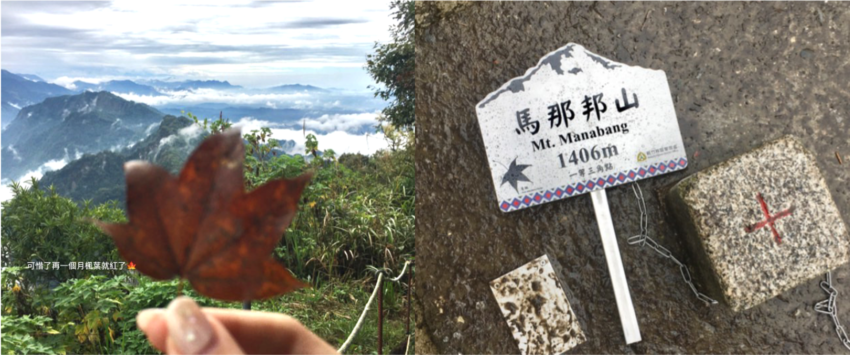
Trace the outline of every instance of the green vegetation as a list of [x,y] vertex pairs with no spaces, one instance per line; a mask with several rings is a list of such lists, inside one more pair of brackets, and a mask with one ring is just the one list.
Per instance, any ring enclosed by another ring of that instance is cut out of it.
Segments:
[[383,112],[387,119],[395,126],[399,128],[412,128],[415,121],[414,109],[415,105],[415,80],[414,9],[414,1],[406,0],[394,0],[391,5],[397,24],[391,28],[392,42],[385,44],[375,44],[375,53],[367,56],[367,64],[366,68],[374,80],[385,87],[373,87],[375,94],[385,100],[392,100]]
[[[122,208],[124,186],[122,164],[128,159],[145,159],[176,173],[190,151],[204,135],[229,128],[228,120],[201,120],[187,112],[189,118],[165,116],[158,130],[127,150],[88,155],[27,188],[13,183],[14,198],[2,203],[2,311],[2,352],[7,354],[126,353],[158,353],[135,326],[135,316],[141,309],[166,306],[177,294],[178,280],[157,282],[129,270],[70,270],[68,262],[121,262],[111,239],[88,222],[92,219],[117,222],[126,220]],[[392,101],[379,120],[387,124],[377,127],[386,137],[391,148],[373,155],[345,154],[339,156],[331,149],[323,149],[314,135],[305,136],[305,156],[280,154],[282,146],[291,147],[293,142],[280,142],[272,138],[268,128],[243,133],[246,142],[245,171],[246,189],[253,189],[272,179],[291,177],[310,171],[314,177],[303,194],[298,213],[274,253],[297,277],[310,283],[312,287],[267,300],[253,302],[253,310],[291,314],[335,347],[341,345],[352,331],[376,283],[376,270],[397,276],[406,260],[414,259],[414,92],[413,1],[397,0],[391,5],[398,24],[392,28],[393,43],[377,46],[367,60],[367,70],[384,88],[375,88],[377,96]],[[128,103],[107,93],[86,93],[45,100],[32,114],[42,124],[17,131],[14,121],[2,136],[7,145],[42,147],[56,132],[76,138],[98,136],[97,142],[76,142],[87,151],[101,150],[144,137],[143,132],[128,130],[126,120],[149,128],[146,122],[163,116],[147,106]],[[384,352],[406,342],[406,277],[401,283],[384,282]],[[348,353],[376,353],[377,339],[377,305],[373,305]],[[184,293],[208,307],[241,308],[239,303],[214,301],[184,288]],[[49,270],[27,269],[27,263],[58,263],[66,266]],[[3,170],[17,158],[12,150],[3,148]],[[58,159],[63,147],[51,147],[52,155],[41,158]],[[203,131],[198,137],[185,130],[193,123]],[[93,122],[96,133],[78,132]],[[67,108],[68,122],[57,120]],[[108,113],[131,111],[131,116]],[[99,184],[81,185],[83,181],[95,181]],[[124,122],[108,119],[120,116]]]
[[[320,151],[320,143],[313,137],[310,142],[317,155],[288,156],[273,149],[280,144],[270,136],[270,129],[243,132],[246,143],[246,189],[253,189],[272,179],[296,176],[311,170],[315,176],[303,195],[298,213],[276,250],[276,255],[297,277],[310,283],[312,287],[279,297],[253,303],[253,309],[290,314],[335,346],[340,345],[352,330],[371,293],[376,277],[373,271],[379,268],[394,276],[414,254],[414,177],[412,131],[391,131],[392,149],[369,156],[345,154],[335,159],[332,150]],[[79,205],[52,188],[42,189],[35,180],[30,187],[13,185],[14,198],[2,203],[3,272],[2,277],[2,352],[7,353],[156,353],[135,325],[135,316],[142,308],[165,307],[176,295],[177,281],[156,282],[129,270],[69,270],[68,266],[53,270],[26,269],[27,262],[100,262],[121,261],[110,238],[93,226],[88,220],[124,221],[124,214],[115,201],[96,205],[88,201]],[[405,327],[406,284],[387,282],[385,286],[384,308],[385,318],[384,349],[388,350],[406,340]],[[365,324],[348,353],[372,353],[376,351],[377,306],[373,306]],[[189,296],[206,306],[239,308],[241,304],[215,301],[184,289]],[[207,128],[225,129],[228,122],[220,120]]]

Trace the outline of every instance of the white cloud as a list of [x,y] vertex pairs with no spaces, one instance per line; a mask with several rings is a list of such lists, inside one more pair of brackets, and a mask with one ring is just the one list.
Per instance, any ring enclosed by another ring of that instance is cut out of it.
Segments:
[[193,139],[199,136],[199,135],[205,131],[198,125],[193,124],[178,130],[178,133],[171,135],[161,139],[159,143],[157,153],[159,149],[166,145],[171,143],[178,139],[182,139],[189,140]]
[[152,131],[160,125],[160,122],[156,122],[154,123],[153,123],[145,129],[145,135],[146,136],[150,135]]
[[[396,21],[391,14],[390,1],[355,2],[342,0],[279,2],[221,1],[180,1],[154,2],[117,0],[102,6],[68,6],[65,11],[55,11],[56,6],[26,3],[5,7],[3,11],[19,21],[4,21],[3,56],[4,68],[26,73],[38,73],[47,80],[62,76],[59,84],[73,89],[73,81],[97,73],[117,75],[121,74],[170,75],[186,79],[227,79],[237,84],[259,86],[293,82],[279,79],[300,72],[309,79],[302,82],[322,85],[336,81],[342,86],[362,88],[375,83],[362,68],[375,42],[384,43],[391,41],[390,28]],[[320,71],[334,70],[346,77],[324,78]]]
[[194,124],[189,126],[182,128],[175,134],[166,137],[161,139],[154,154],[154,160],[156,160],[160,151],[163,147],[179,140],[181,142],[187,142],[200,136],[204,131],[200,126]]
[[0,202],[3,202],[11,199],[14,197],[13,192],[10,186],[6,184],[2,184],[0,187]]
[[22,159],[17,151],[14,147],[13,145],[9,145],[7,148],[12,152],[14,159],[18,161],[22,161]]
[[379,114],[376,112],[374,113],[344,114],[323,115],[317,118],[305,118],[303,121],[308,129],[312,129],[322,131],[348,131],[360,129],[364,126],[369,126],[374,127],[379,123],[376,118]]
[[101,84],[101,83],[113,80],[126,80],[131,78],[123,76],[109,76],[87,77],[78,77],[60,76],[52,82],[56,84],[64,87],[70,90],[77,90],[76,85],[73,83],[76,81],[80,81],[91,84]]
[[[344,131],[336,131],[325,134],[318,134],[313,130],[307,129],[306,134],[314,134],[317,138],[320,150],[332,149],[338,155],[346,153],[358,153],[370,155],[379,150],[388,148],[388,144],[382,133],[374,133],[361,135],[349,133]],[[290,140],[295,141],[295,147],[287,152],[289,154],[305,154],[305,133],[301,129],[297,130],[284,128],[273,128],[279,125],[268,121],[258,120],[251,118],[243,118],[234,125],[241,128],[243,133],[253,130],[258,130],[263,127],[269,127],[272,132],[272,137],[279,140]]]
[[[51,160],[43,164],[37,168],[24,174],[17,182],[28,185],[32,178],[40,179],[46,172],[50,171],[59,170],[69,163],[69,159],[67,150],[66,148],[65,155],[62,159]],[[9,200],[14,197],[11,188],[11,183],[7,179],[3,179],[2,186],[0,186],[0,202]]]
[[230,104],[257,105],[264,105],[271,102],[284,103],[311,102],[303,100],[312,98],[310,94],[305,92],[280,94],[271,93],[253,94],[241,92],[222,91],[213,89],[204,88],[190,91],[163,91],[164,96],[156,96],[140,95],[132,93],[114,93],[127,100],[144,103],[153,106],[160,106],[172,104],[195,104],[213,102],[222,102]]

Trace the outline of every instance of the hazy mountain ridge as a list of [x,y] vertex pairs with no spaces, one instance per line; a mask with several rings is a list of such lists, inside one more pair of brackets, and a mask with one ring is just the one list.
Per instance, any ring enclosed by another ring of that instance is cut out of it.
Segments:
[[[166,115],[156,129],[148,136],[131,147],[118,151],[105,150],[94,154],[85,154],[81,158],[69,163],[59,170],[45,173],[39,183],[44,189],[53,186],[60,195],[68,197],[76,201],[91,200],[95,203],[101,203],[112,200],[119,201],[122,207],[126,199],[126,187],[123,167],[126,162],[134,160],[143,160],[161,166],[175,176],[179,173],[189,156],[194,150],[209,134],[187,117]],[[280,141],[281,148],[275,151],[280,154],[295,147],[295,141]]]
[[125,162],[133,160],[144,160],[161,166],[173,174],[178,172],[189,155],[207,134],[191,120],[185,117],[178,117],[167,115],[162,120],[158,127],[149,135],[129,148],[118,151],[105,150],[94,154],[85,154],[81,158],[67,164],[61,169],[45,173],[39,182],[43,188],[54,187],[59,194],[77,201],[89,199],[96,203],[117,200],[123,204],[125,200],[125,183],[123,166]]
[[80,94],[55,97],[46,99],[41,103],[23,108],[16,119],[2,132],[2,178],[13,180],[51,160],[68,159],[72,156],[105,150],[118,146],[125,146],[129,143],[144,138],[146,131],[151,125],[159,122],[165,114],[147,105],[128,101],[108,92],[87,92]]
[[156,96],[162,96],[166,94],[162,91],[190,91],[200,89],[206,89],[229,90],[242,89],[241,86],[231,84],[227,81],[209,80],[188,80],[180,81],[140,80],[136,81],[130,80],[112,80],[98,83],[94,83],[78,80],[73,82],[74,89],[79,92],[86,91],[108,91],[116,93],[131,93],[139,95]]
[[46,82],[45,80],[38,76],[33,74],[23,74],[19,73],[15,75],[17,75],[25,79],[36,82]]
[[325,93],[330,91],[330,90],[310,85],[294,84],[288,84],[267,88],[266,90],[274,92],[320,92]]
[[139,83],[151,86],[161,90],[171,90],[176,91],[185,90],[208,89],[219,89],[224,90],[241,89],[244,87],[237,85],[231,85],[228,81],[210,80],[192,80],[174,81],[152,80],[139,80]]
[[73,84],[77,92],[92,91],[107,91],[115,93],[131,93],[140,95],[157,96],[162,96],[163,94],[153,87],[136,83],[130,80],[112,80],[96,84],[80,81],[74,81]]
[[12,73],[6,70],[2,70],[0,76],[2,87],[0,94],[2,98],[2,116],[0,119],[3,129],[7,126],[14,120],[21,109],[27,106],[38,103],[49,97],[72,94],[73,92],[61,86],[45,82],[35,75],[29,74],[18,74]]

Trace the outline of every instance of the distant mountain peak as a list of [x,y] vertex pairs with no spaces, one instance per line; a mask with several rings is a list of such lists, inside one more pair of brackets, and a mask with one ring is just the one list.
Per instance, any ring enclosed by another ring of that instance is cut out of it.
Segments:
[[296,92],[296,91],[319,92],[325,92],[329,90],[322,88],[310,85],[305,85],[297,83],[295,84],[286,84],[273,87],[269,88],[269,90],[278,91],[278,92],[285,91]]
[[187,80],[183,81],[174,83],[177,84],[174,90],[188,90],[205,88],[216,89],[235,89],[242,88],[241,86],[231,85],[227,80],[222,81],[216,80]]
[[157,96],[164,95],[153,87],[137,83],[131,80],[124,80],[111,80],[95,84],[78,80],[73,82],[76,91],[80,92],[91,91],[107,91],[121,93],[133,93],[138,95]]
[[0,93],[0,98],[2,98],[2,125],[5,129],[18,115],[20,110],[43,101],[45,98],[73,93],[61,86],[45,82],[40,77],[30,74],[16,74],[4,69],[2,71],[2,93]]
[[24,74],[19,73],[15,74],[25,79],[29,80],[33,82],[42,82],[46,83],[46,81],[40,77],[36,75],[32,74]]

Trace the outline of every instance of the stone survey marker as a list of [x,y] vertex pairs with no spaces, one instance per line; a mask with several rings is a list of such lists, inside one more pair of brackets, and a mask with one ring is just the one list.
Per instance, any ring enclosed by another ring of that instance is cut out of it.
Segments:
[[744,310],[757,305],[808,280],[822,276],[828,270],[850,261],[850,241],[847,230],[812,154],[806,151],[800,143],[789,137],[785,137],[691,176],[678,183],[668,194],[671,209],[685,230],[684,236],[701,273],[709,295],[722,299],[735,311]]
[[586,340],[585,336],[548,257],[544,255],[521,267],[491,282],[491,288],[522,354],[560,354],[573,348]]

